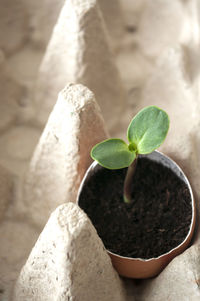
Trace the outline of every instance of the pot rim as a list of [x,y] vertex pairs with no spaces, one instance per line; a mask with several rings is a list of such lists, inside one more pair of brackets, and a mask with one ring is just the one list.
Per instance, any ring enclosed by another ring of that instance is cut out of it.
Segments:
[[[105,250],[110,254],[116,256],[123,259],[126,259],[134,261],[149,262],[155,260],[157,260],[165,256],[167,256],[174,252],[174,251],[178,249],[187,241],[190,236],[192,231],[193,231],[193,225],[195,221],[195,205],[193,193],[190,183],[187,177],[183,171],[177,163],[172,159],[168,156],[161,152],[157,150],[156,150],[152,153],[157,153],[169,160],[178,170],[183,176],[185,182],[188,187],[190,194],[192,210],[192,216],[189,230],[188,231],[187,235],[183,241],[177,246],[169,251],[165,253],[164,253],[157,257],[153,257],[148,259],[136,257],[132,258],[133,257],[122,256],[116,253],[112,252],[107,249]],[[88,175],[97,165],[99,165],[97,161],[93,161],[87,170],[82,180],[78,191],[76,203],[79,205],[79,197],[81,193],[83,186]]]

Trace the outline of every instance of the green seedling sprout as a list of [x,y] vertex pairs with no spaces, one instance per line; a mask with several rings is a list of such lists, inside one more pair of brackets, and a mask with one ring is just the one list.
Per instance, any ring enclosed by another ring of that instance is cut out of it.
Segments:
[[143,109],[133,118],[128,127],[127,136],[129,144],[120,139],[116,138],[108,139],[99,143],[92,148],[91,153],[91,157],[95,160],[102,166],[108,169],[119,169],[128,167],[128,168],[124,183],[124,201],[130,204],[131,200],[131,187],[133,180],[133,176],[136,168],[137,160],[139,154],[148,154],[152,152],[160,146],[164,141],[166,137],[169,127],[169,118],[166,112],[159,108],[155,106],[148,106]]

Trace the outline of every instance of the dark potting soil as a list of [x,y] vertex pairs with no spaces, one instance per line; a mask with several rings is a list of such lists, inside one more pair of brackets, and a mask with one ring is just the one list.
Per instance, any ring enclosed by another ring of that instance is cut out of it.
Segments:
[[185,238],[188,233],[191,222],[192,214],[190,195],[189,191],[185,183],[180,179],[168,168],[146,158],[139,158],[138,160],[136,172],[133,178],[133,189],[132,194],[133,202],[129,204],[123,202],[123,184],[127,169],[115,170],[110,170],[100,167],[87,182],[83,189],[79,199],[79,205],[87,214],[94,225],[106,248],[111,251],[120,255],[135,258],[139,258],[148,259],[157,257],[169,251],[180,244]]

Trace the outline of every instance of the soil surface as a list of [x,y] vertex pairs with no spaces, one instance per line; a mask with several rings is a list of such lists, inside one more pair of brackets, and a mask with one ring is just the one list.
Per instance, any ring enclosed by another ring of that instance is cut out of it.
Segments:
[[132,195],[133,201],[130,205],[123,202],[123,184],[127,169],[115,170],[110,170],[100,167],[95,171],[93,176],[89,179],[84,187],[80,196],[79,205],[89,216],[104,244],[107,249],[122,256],[147,259],[158,257],[179,245],[185,238],[189,230],[192,216],[192,212],[190,194],[186,184],[173,173],[173,171],[157,163],[146,158],[139,158],[136,171],[133,180],[133,188]]

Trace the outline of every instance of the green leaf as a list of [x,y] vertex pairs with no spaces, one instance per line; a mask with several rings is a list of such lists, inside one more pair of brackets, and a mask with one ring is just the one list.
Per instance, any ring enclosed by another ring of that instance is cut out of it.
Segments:
[[160,146],[164,141],[168,131],[169,127],[169,118],[166,112],[159,108],[155,106],[149,106],[140,111],[132,120],[128,128],[127,136],[130,143],[136,146],[136,152],[139,154],[145,154],[150,153]]
[[99,163],[100,165],[109,169],[118,169],[128,167],[134,160],[136,156],[135,152],[129,150],[128,146],[123,140],[119,139],[108,139],[94,146],[92,150],[91,151],[91,157]]

